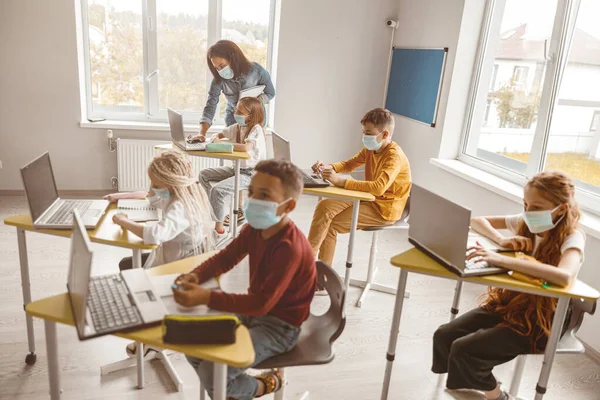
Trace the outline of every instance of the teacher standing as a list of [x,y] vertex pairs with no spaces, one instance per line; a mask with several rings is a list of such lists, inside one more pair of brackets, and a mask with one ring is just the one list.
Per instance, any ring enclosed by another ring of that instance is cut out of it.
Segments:
[[211,125],[215,114],[221,93],[225,95],[227,102],[225,117],[226,126],[232,125],[236,122],[234,118],[234,111],[241,91],[259,85],[265,85],[264,92],[257,97],[262,101],[263,105],[268,103],[275,95],[275,90],[269,73],[258,63],[249,61],[241,50],[234,42],[227,40],[220,40],[208,49],[207,56],[208,66],[213,76],[208,94],[208,98],[200,122],[200,135],[197,139],[204,141],[206,133]]

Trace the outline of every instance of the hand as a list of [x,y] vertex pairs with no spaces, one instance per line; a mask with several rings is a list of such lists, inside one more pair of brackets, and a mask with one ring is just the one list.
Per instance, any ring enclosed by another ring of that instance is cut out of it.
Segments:
[[331,182],[334,185],[342,188],[345,186],[346,178],[341,177],[333,168],[327,168],[323,170],[321,174],[324,180]]
[[186,282],[182,282],[180,286],[184,287],[184,290],[172,289],[174,296],[175,301],[179,304],[186,307],[191,307],[201,305],[207,305],[210,299],[211,291],[202,287],[197,284]]
[[314,164],[313,164],[311,168],[312,168],[313,172],[317,173],[321,173],[321,171],[325,166],[325,165],[322,161],[318,161]]
[[123,213],[118,213],[113,216],[112,221],[116,224],[120,226],[123,226],[129,219],[127,215]]
[[201,133],[197,135],[189,135],[186,139],[190,142],[197,142],[201,143],[206,141],[206,138],[204,134]]
[[105,200],[108,200],[111,204],[117,202],[120,196],[120,194],[118,193],[113,193],[103,196],[104,201]]
[[191,283],[198,284],[200,283],[198,277],[195,273],[191,273],[183,274],[177,277],[174,283],[181,286],[184,283]]
[[467,253],[466,260],[472,260],[475,262],[481,261],[485,261],[490,265],[502,267],[503,266],[503,262],[507,257],[485,248],[479,245],[475,246],[467,249]]
[[504,238],[498,243],[501,247],[518,251],[532,251],[533,245],[531,239],[525,237],[519,236],[508,237]]

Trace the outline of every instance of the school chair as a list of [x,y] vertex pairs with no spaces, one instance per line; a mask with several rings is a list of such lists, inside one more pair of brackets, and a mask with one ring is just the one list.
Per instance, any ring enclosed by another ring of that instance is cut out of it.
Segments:
[[[585,313],[593,315],[597,305],[596,301],[572,299],[571,304],[572,312],[569,324],[565,333],[558,343],[556,354],[580,354],[585,352],[585,347],[575,335],[582,324]],[[527,355],[521,355],[516,358],[516,364],[510,387],[509,393],[516,398],[518,398],[518,393],[525,365],[527,359]]]
[[[356,303],[356,307],[361,307],[366,298],[367,295],[370,290],[387,293],[396,295],[396,287],[373,283],[377,270],[375,263],[376,258],[379,232],[381,231],[402,230],[406,230],[409,228],[410,196],[409,196],[400,219],[391,225],[362,228],[362,231],[369,232],[373,232],[368,265],[367,280],[350,279],[350,285],[364,288],[359,298]],[[407,292],[406,291],[405,298],[409,298],[411,293]]]
[[[291,351],[268,359],[252,368],[262,370],[278,369],[284,374],[284,382],[282,387],[274,396],[274,400],[284,400],[285,392],[285,369],[291,367],[329,364],[334,358],[333,344],[344,330],[346,320],[343,306],[345,299],[344,283],[334,270],[322,261],[316,261],[318,284],[325,288],[330,299],[330,305],[326,313],[318,316],[311,313],[309,317],[302,325],[298,343]],[[298,400],[307,400],[310,394],[306,390]],[[204,391],[201,384],[201,399],[204,400]]]

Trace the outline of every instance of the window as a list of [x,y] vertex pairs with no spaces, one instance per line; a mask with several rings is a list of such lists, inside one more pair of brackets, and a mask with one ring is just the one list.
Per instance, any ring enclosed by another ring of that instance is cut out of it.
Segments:
[[523,183],[530,177],[543,170],[559,169],[568,173],[577,181],[578,200],[586,208],[600,213],[600,139],[597,135],[600,101],[600,29],[594,16],[600,15],[600,2],[592,0],[496,0],[488,3],[474,72],[470,104],[468,108],[462,149],[458,159],[518,183]]
[[[227,39],[236,42],[251,61],[256,61],[270,71],[273,36],[275,0],[82,0],[87,107],[87,117],[139,121],[167,121],[166,109],[171,108],[181,111],[186,121],[195,122],[199,120],[206,101],[208,88],[212,77],[207,66],[206,55],[207,49],[218,40]],[[215,115],[215,124],[223,123],[225,106],[224,95],[220,101],[221,112]]]

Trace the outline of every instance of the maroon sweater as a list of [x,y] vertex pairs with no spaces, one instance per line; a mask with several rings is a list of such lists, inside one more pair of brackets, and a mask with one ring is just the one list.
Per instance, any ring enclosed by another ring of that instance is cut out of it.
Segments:
[[316,286],[316,265],[312,249],[303,232],[291,220],[287,225],[272,237],[266,240],[261,237],[261,231],[247,226],[242,229],[238,237],[226,248],[196,268],[193,272],[197,274],[201,283],[229,271],[249,254],[250,280],[248,294],[233,294],[216,291],[212,291],[208,305],[210,308],[227,312],[255,316],[272,315],[298,327],[308,318],[310,311],[310,304],[313,298]]

